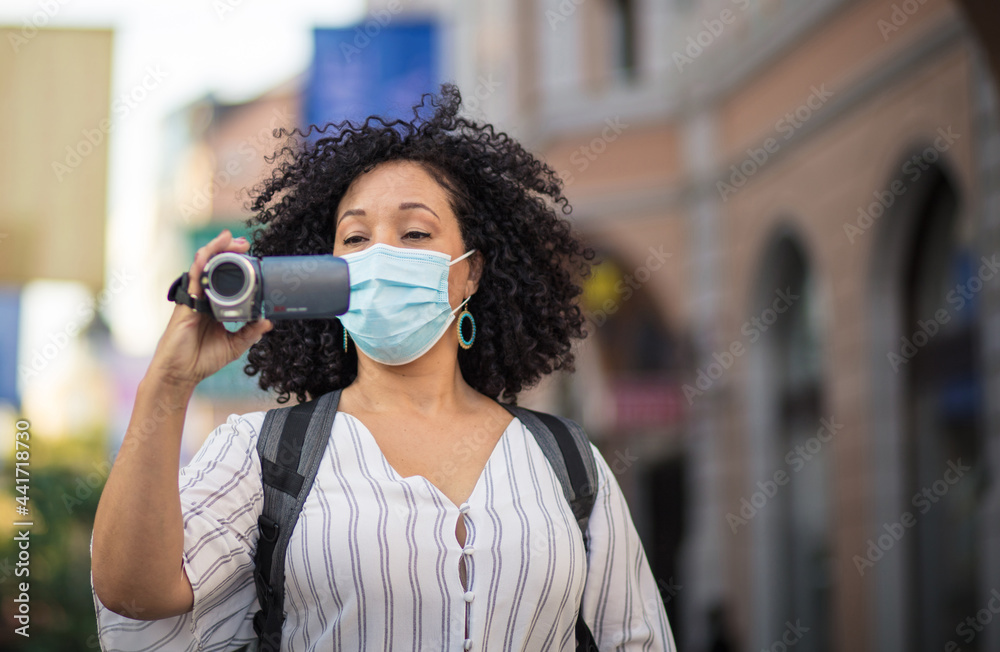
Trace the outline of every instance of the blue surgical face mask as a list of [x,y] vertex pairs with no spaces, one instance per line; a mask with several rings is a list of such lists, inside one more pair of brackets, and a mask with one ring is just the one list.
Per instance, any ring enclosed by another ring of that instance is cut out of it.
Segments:
[[442,336],[468,298],[453,311],[450,305],[448,291],[449,267],[472,254],[473,249],[451,262],[449,255],[435,251],[401,248],[379,243],[362,251],[341,256],[347,262],[351,288],[349,310],[338,317],[360,351],[374,360],[387,365],[401,365],[417,359],[429,350]]

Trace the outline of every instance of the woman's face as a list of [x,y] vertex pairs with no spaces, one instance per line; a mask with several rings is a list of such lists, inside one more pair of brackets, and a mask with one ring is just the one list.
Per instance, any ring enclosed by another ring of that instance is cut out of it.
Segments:
[[[339,256],[362,251],[375,244],[382,243],[396,247],[430,250],[446,253],[454,259],[465,253],[458,222],[451,208],[448,192],[419,164],[407,161],[394,161],[381,164],[354,180],[339,203],[336,214],[334,255]],[[449,299],[453,309],[477,290],[481,256],[478,252],[451,266],[449,277]]]

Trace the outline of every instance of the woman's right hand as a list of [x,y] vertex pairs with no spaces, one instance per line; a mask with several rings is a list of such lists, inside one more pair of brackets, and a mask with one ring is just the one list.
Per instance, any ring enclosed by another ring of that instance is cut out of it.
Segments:
[[[235,332],[230,332],[210,315],[196,312],[188,306],[177,304],[153,355],[148,374],[155,374],[163,381],[192,389],[201,381],[237,358],[274,326],[268,319],[249,322]],[[218,236],[198,251],[189,271],[188,294],[200,298],[205,296],[200,281],[202,272],[209,259],[215,254],[226,251],[245,253],[249,250],[249,242],[242,238],[233,240],[230,230],[223,230]]]

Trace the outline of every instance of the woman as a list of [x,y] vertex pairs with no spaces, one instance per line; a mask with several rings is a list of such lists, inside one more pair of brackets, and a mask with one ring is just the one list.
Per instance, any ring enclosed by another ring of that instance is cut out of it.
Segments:
[[[552,468],[526,428],[501,406],[554,369],[572,370],[571,340],[585,336],[576,297],[592,256],[552,207],[570,212],[555,173],[504,134],[457,117],[461,102],[457,88],[445,85],[432,117],[411,121],[344,123],[315,141],[284,147],[277,171],[256,190],[253,245],[224,232],[198,252],[190,269],[189,294],[202,296],[196,280],[210,256],[224,250],[265,255],[332,253],[349,261],[353,307],[339,320],[254,322],[231,334],[205,315],[177,305],[139,388],[132,419],[98,507],[92,547],[94,591],[102,644],[111,649],[226,649],[255,638],[251,622],[258,607],[252,572],[262,498],[261,470],[256,443],[265,412],[229,416],[177,478],[180,438],[186,405],[197,383],[249,349],[247,372],[285,403],[293,392],[300,402],[343,387],[330,441],[287,549],[282,649],[573,650],[576,615],[582,613],[601,649],[674,650],[662,601],[615,478],[595,447],[600,487],[588,527],[588,552]],[[431,317],[381,309],[389,300],[413,303],[407,284],[435,287],[444,310]]]

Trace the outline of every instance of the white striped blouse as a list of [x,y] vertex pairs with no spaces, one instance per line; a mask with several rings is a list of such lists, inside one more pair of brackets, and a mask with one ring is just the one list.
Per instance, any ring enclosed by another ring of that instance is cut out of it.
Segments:
[[[675,650],[662,600],[617,481],[595,447],[600,488],[588,527],[589,559],[581,533],[554,473],[530,432],[515,417],[503,432],[467,502],[456,506],[424,476],[401,477],[389,464],[369,431],[356,417],[339,411],[317,476],[292,535],[286,557],[285,612],[281,650],[524,650],[574,650],[574,626],[580,609],[601,650]],[[101,646],[107,650],[228,650],[255,639],[251,620],[258,608],[252,572],[263,494],[256,438],[266,413],[233,414],[211,436],[179,476],[184,526],[184,566],[195,594],[192,612],[156,621],[133,620],[106,609],[94,595]],[[464,515],[468,535],[464,547],[456,540],[456,520]],[[465,564],[465,587],[459,566]]]

